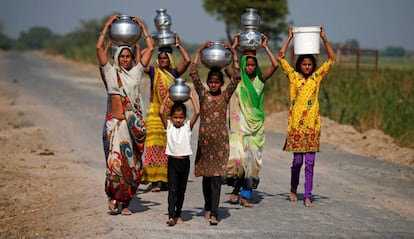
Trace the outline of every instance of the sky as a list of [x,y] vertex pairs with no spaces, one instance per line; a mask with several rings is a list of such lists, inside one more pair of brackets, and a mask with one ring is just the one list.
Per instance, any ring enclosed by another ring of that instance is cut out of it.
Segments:
[[[156,9],[165,8],[172,19],[171,30],[178,33],[183,42],[194,43],[201,43],[207,40],[218,40],[225,39],[224,23],[218,21],[203,10],[202,0],[0,0],[1,5],[0,12],[0,22],[3,26],[3,33],[12,38],[17,39],[21,32],[27,32],[31,27],[40,26],[49,28],[53,33],[66,34],[80,28],[82,20],[102,19],[104,17],[116,12],[141,18],[146,24],[149,32],[156,32],[153,20],[156,15]],[[289,14],[286,19],[293,22],[293,26],[313,26],[324,25],[329,41],[333,43],[343,43],[351,39],[356,39],[362,48],[384,49],[388,46],[402,47],[408,50],[414,51],[414,33],[412,25],[414,21],[414,0],[288,0]],[[261,9],[257,9],[259,16]]]

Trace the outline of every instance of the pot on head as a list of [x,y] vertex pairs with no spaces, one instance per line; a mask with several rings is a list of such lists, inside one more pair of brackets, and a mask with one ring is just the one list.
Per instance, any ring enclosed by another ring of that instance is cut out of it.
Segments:
[[170,86],[169,91],[169,96],[172,101],[177,102],[184,102],[188,100],[190,96],[190,88],[189,86],[185,84],[185,80],[181,78],[176,78],[174,84]]
[[244,31],[240,32],[239,39],[239,48],[242,50],[256,50],[260,48],[262,44],[262,38],[261,33],[257,31],[250,30],[248,31]]
[[118,20],[114,21],[110,26],[109,31],[109,37],[112,42],[117,45],[133,45],[137,43],[140,37],[141,33],[141,29],[139,25],[134,21],[133,21],[131,16],[124,15],[120,15]]
[[167,10],[165,9],[158,9],[156,10],[157,14],[154,18],[154,24],[158,32],[154,35],[153,36],[154,41],[155,45],[159,47],[163,46],[176,45],[174,31],[173,33],[170,29],[172,24],[171,17],[168,13],[167,15]]
[[201,61],[206,67],[211,68],[220,68],[220,69],[228,66],[232,61],[232,54],[230,50],[226,48],[222,45],[223,42],[218,41],[214,41],[211,46],[208,47],[202,50],[201,55]]

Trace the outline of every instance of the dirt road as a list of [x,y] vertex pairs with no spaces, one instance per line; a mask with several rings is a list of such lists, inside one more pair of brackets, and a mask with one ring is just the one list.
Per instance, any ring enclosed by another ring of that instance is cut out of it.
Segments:
[[[314,208],[305,208],[300,200],[294,203],[287,200],[291,155],[282,151],[284,135],[277,131],[267,131],[260,185],[254,196],[254,208],[245,208],[227,203],[231,188],[223,185],[220,207],[220,224],[214,228],[203,219],[203,201],[201,193],[201,180],[192,176],[188,186],[183,214],[184,224],[169,228],[165,223],[167,216],[167,192],[153,193],[147,190],[147,185],[141,185],[137,197],[132,201],[131,209],[136,212],[131,216],[111,216],[107,214],[107,203],[103,187],[105,168],[101,142],[101,133],[105,109],[105,93],[96,68],[41,57],[37,53],[0,53],[0,178],[0,238],[250,238],[414,238],[414,167],[370,157],[359,156],[325,144],[317,155],[314,190]],[[194,140],[198,136],[195,129]],[[146,83],[143,89],[149,89]]]

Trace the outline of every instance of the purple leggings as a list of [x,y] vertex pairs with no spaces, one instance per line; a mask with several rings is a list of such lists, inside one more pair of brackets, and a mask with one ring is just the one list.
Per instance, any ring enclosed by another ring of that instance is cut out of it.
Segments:
[[301,169],[303,162],[303,155],[305,158],[305,172],[304,195],[304,199],[309,198],[309,200],[312,196],[313,180],[313,171],[315,160],[315,152],[309,152],[307,153],[294,153],[293,162],[292,161],[291,172],[291,189],[296,190],[299,183],[299,178]]

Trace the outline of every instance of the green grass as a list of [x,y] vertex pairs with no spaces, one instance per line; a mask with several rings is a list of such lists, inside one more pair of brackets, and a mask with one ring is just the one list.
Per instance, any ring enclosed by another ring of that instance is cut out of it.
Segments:
[[[378,129],[393,137],[399,146],[414,148],[414,108],[414,63],[406,60],[393,60],[387,59],[379,62],[378,73],[372,69],[362,69],[359,73],[353,68],[342,67],[338,64],[333,67],[328,75],[322,82],[319,98],[322,115],[343,124],[349,124],[355,127],[358,131],[363,132],[369,129]],[[289,87],[287,78],[283,75],[282,71],[278,70],[266,87],[265,98],[265,108],[267,113],[283,110],[287,110],[289,99],[288,91]]]
[[[414,106],[414,59],[406,59],[380,58],[378,65],[378,71],[376,71],[372,58],[366,59],[362,57],[360,71],[356,72],[356,63],[353,59],[335,65],[322,83],[319,97],[322,115],[343,124],[350,124],[361,132],[371,129],[378,129],[393,137],[399,146],[414,148]],[[279,68],[271,79],[266,83],[264,108],[267,114],[288,109],[289,101],[289,83],[286,77]],[[87,58],[83,57],[85,49],[73,53],[70,58],[86,60],[91,63],[96,64],[96,55],[89,53]],[[263,71],[270,63],[264,52],[259,52],[258,56],[260,65]],[[200,78],[205,81],[208,70],[204,66],[200,66]],[[191,83],[188,69],[182,76],[186,81]],[[181,62],[181,55],[175,54],[176,63]],[[154,54],[151,64],[155,61],[156,54]],[[194,52],[189,52],[192,57]],[[320,57],[325,60],[325,55]]]

